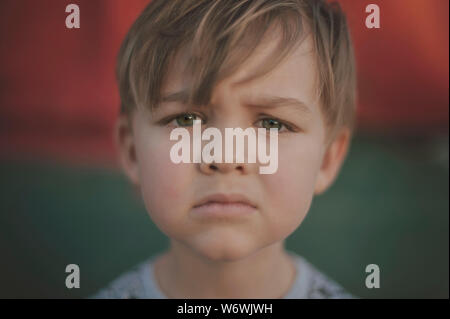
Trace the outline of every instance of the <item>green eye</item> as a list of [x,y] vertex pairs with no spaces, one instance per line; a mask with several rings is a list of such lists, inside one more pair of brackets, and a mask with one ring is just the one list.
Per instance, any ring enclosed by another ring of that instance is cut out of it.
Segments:
[[262,127],[268,129],[275,128],[279,130],[281,130],[282,129],[284,125],[279,121],[278,121],[274,119],[269,118],[261,120],[262,122]]
[[180,126],[184,127],[189,126],[193,126],[194,124],[194,120],[198,119],[197,115],[189,113],[185,113],[187,114],[182,114],[176,117],[175,119],[177,124]]

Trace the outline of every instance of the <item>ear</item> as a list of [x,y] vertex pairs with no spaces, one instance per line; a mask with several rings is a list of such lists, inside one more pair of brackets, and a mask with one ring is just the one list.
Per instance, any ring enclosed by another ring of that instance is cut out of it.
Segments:
[[115,126],[115,141],[118,151],[119,158],[120,164],[124,172],[134,186],[139,186],[139,170],[136,153],[135,144],[132,127],[132,121],[126,116],[120,114]]
[[333,141],[328,147],[324,154],[321,167],[316,180],[315,190],[315,194],[317,195],[322,193],[330,187],[336,178],[338,174],[346,156],[349,147],[351,136],[350,130],[347,128],[343,128],[338,133]]

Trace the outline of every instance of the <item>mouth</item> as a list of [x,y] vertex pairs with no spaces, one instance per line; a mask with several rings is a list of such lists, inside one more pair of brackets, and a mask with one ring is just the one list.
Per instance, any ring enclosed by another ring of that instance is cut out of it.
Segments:
[[257,206],[253,202],[243,195],[239,194],[228,194],[218,193],[206,197],[201,200],[193,206],[192,212],[194,215],[206,217],[219,217],[223,218],[230,217],[235,217],[244,216],[252,214],[257,211]]

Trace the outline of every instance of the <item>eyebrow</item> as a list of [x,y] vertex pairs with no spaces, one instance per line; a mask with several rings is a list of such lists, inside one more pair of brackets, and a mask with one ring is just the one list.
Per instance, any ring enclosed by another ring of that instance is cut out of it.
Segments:
[[188,95],[188,91],[185,89],[180,91],[167,94],[168,95],[163,96],[161,101],[164,102],[179,102],[186,103],[187,101]]
[[[308,114],[312,113],[309,107],[303,102],[295,98],[291,97],[283,97],[267,95],[263,95],[251,99],[244,104],[251,107],[268,108],[273,108],[289,106],[293,106],[303,112]],[[188,91],[186,89],[176,92],[170,93],[162,97],[162,102],[177,102],[186,103],[188,96]]]
[[289,106],[293,106],[300,110],[300,111],[304,113],[311,114],[312,112],[308,106],[302,101],[292,97],[283,97],[266,95],[262,95],[251,99],[246,105],[253,107],[268,108],[273,108]]

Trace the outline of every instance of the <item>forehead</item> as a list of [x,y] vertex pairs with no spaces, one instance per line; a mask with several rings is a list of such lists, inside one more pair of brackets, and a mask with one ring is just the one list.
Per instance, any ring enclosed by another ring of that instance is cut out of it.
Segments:
[[[217,84],[212,93],[211,104],[215,104],[226,96],[248,102],[263,96],[273,96],[297,100],[312,107],[317,103],[318,97],[317,93],[318,77],[317,66],[312,37],[307,35],[294,51],[266,74],[252,79],[252,75],[272,62],[272,58],[277,54],[280,34],[276,30],[267,33],[261,42],[248,58],[237,68],[235,72]],[[189,87],[190,79],[184,67],[189,57],[186,51],[180,50],[170,64],[169,69],[162,92],[163,104],[166,97],[168,102],[183,102],[187,97],[187,91]],[[230,58],[236,54],[240,54],[240,47],[230,53]]]

